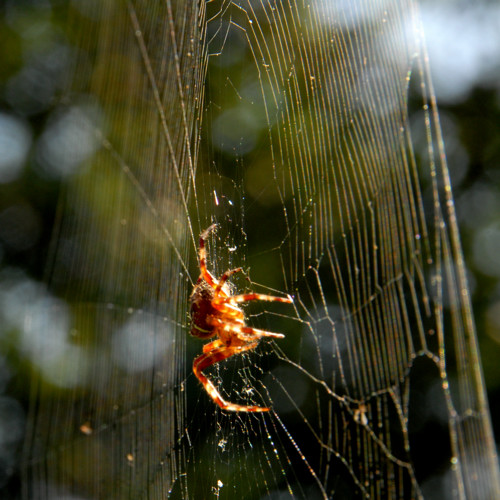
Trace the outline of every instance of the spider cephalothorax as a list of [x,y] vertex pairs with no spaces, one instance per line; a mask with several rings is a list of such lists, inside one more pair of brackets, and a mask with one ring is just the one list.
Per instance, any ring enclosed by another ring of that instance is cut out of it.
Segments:
[[289,303],[293,302],[289,296],[285,298],[253,293],[240,295],[232,295],[228,280],[231,275],[243,269],[239,268],[226,271],[218,280],[206,268],[206,258],[205,241],[207,236],[217,226],[213,224],[200,235],[199,249],[200,269],[200,276],[190,297],[191,335],[204,339],[219,337],[203,347],[203,354],[196,358],[193,363],[193,372],[200,381],[211,398],[223,409],[231,411],[260,412],[269,411],[267,407],[237,405],[224,400],[213,384],[202,372],[205,368],[232,356],[255,348],[262,337],[283,338],[283,334],[273,333],[246,326],[244,312],[237,304],[254,300],[282,302]]

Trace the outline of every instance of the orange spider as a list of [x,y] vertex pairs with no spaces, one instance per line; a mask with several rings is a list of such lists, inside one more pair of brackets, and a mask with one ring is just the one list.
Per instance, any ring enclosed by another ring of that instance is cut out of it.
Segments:
[[190,313],[192,319],[190,334],[203,339],[207,339],[217,336],[217,339],[203,346],[203,354],[196,358],[193,363],[193,372],[202,384],[209,395],[222,409],[230,411],[259,412],[269,411],[268,407],[238,405],[225,401],[219,393],[214,385],[202,372],[206,368],[227,358],[254,349],[262,337],[283,338],[283,334],[269,332],[246,326],[244,312],[237,304],[254,300],[294,303],[290,297],[284,298],[254,293],[239,295],[232,295],[227,280],[232,274],[242,271],[242,267],[226,271],[218,280],[209,272],[206,266],[206,256],[205,241],[208,235],[217,225],[214,224],[201,233],[199,243],[200,276],[190,297],[191,308]]

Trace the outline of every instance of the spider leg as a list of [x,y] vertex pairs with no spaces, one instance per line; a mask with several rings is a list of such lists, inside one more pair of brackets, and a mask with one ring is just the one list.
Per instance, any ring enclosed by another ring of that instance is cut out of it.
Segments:
[[[225,346],[219,347],[209,352],[206,352],[195,359],[193,363],[193,372],[202,384],[209,395],[219,407],[227,411],[260,412],[265,412],[270,410],[266,407],[238,405],[225,401],[217,390],[213,383],[202,373],[203,370],[212,365],[232,356],[252,349],[256,347],[259,342],[253,342],[242,346],[232,347]],[[218,341],[214,341],[207,345],[214,344]]]
[[199,250],[200,268],[201,276],[211,287],[215,289],[218,285],[217,281],[211,274],[208,270],[206,266],[206,254],[205,241],[209,233],[216,228],[217,224],[213,224],[201,233],[199,240]]
[[220,299],[216,299],[217,302],[228,303],[239,303],[256,300],[261,301],[278,302],[289,303],[293,303],[293,299],[289,296],[285,298],[281,297],[266,295],[255,293],[251,293],[249,294],[235,295]]
[[217,339],[203,346],[203,353],[207,353],[208,352],[224,346],[224,343],[219,339]]
[[228,330],[236,334],[237,337],[242,340],[247,341],[257,338],[267,337],[278,338],[284,338],[285,335],[278,333],[271,332],[258,329],[251,327],[245,326],[241,324],[229,324],[215,317],[212,321],[213,321],[214,325],[218,326],[222,329]]
[[[223,286],[230,276],[238,272],[239,272],[243,271],[241,267],[238,268],[226,271],[218,280],[218,284],[215,288],[215,296],[218,296],[221,291]],[[223,294],[227,296],[223,290],[222,292]]]

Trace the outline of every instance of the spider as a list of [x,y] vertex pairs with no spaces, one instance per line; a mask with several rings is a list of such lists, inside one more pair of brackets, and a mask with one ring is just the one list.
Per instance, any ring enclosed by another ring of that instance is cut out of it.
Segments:
[[230,276],[242,271],[242,267],[225,271],[218,280],[209,272],[206,266],[206,256],[205,241],[209,233],[215,229],[215,223],[201,233],[199,243],[200,276],[190,297],[191,335],[203,339],[218,338],[203,346],[203,353],[193,361],[193,372],[201,383],[208,394],[219,407],[227,411],[244,412],[265,412],[270,410],[266,407],[238,405],[224,400],[214,385],[202,372],[210,366],[230,357],[256,348],[262,337],[283,338],[283,334],[269,332],[246,326],[244,313],[238,304],[254,300],[293,303],[291,296],[285,298],[254,293],[239,295],[231,295],[231,289],[227,281]]

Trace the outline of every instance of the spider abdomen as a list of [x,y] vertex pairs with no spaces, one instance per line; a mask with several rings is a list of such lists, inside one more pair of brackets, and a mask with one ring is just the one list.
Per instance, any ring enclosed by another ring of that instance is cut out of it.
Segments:
[[190,334],[199,338],[205,339],[213,337],[216,333],[213,325],[209,322],[209,318],[218,312],[216,310],[213,306],[212,303],[214,296],[214,290],[204,281],[202,281],[196,285],[190,297],[191,306],[190,310],[191,322],[191,327]]

